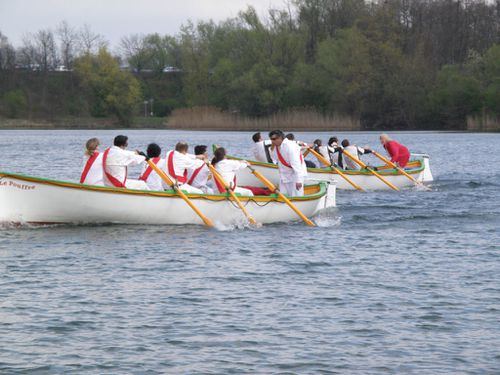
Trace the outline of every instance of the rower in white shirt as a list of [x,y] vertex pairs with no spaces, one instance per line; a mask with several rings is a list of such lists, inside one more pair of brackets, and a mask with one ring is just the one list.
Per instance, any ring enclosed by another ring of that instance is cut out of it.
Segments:
[[[362,154],[368,154],[372,152],[370,148],[363,148],[356,145],[351,145],[348,139],[344,139],[341,144],[343,149],[349,153],[353,157],[359,161]],[[341,155],[339,157],[339,165],[343,168],[347,170],[357,170],[357,171],[361,170],[361,166],[351,159],[352,158],[343,155],[341,151]]]
[[80,179],[80,183],[103,186],[104,185],[103,178],[103,173],[102,160],[103,154],[98,151],[99,146],[100,142],[98,138],[90,138],[86,143],[86,149],[84,157],[83,166],[83,170]]
[[252,137],[254,144],[252,148],[252,152],[256,161],[276,164],[276,162],[273,158],[273,156],[270,149],[273,143],[269,140],[263,140],[260,132],[256,132]]
[[189,193],[203,194],[203,191],[188,184],[188,171],[191,169],[196,169],[204,164],[203,157],[187,153],[189,147],[187,143],[183,142],[178,142],[176,145],[174,150],[167,152],[166,157],[166,172],[174,181],[175,179],[181,189]]
[[[236,171],[240,169],[243,169],[249,166],[248,162],[244,160],[230,160],[226,158],[226,149],[220,147],[215,150],[214,154],[214,158],[212,160],[212,164],[219,173],[226,183],[228,183],[233,191],[238,194],[246,196],[252,196],[254,195],[252,191],[248,189],[237,186]],[[215,182],[219,193],[225,193],[226,191],[225,187],[221,184],[215,178]]]
[[145,156],[141,155],[136,152],[126,150],[128,143],[128,137],[123,135],[117,135],[114,140],[114,146],[106,149],[103,154],[102,164],[103,166],[103,180],[105,186],[112,186],[122,188],[145,190],[149,190],[148,187],[144,181],[136,180],[127,178],[129,166],[139,165],[145,161]]
[[284,134],[281,130],[274,130],[269,133],[269,136],[275,148],[278,158],[278,165],[280,176],[279,190],[284,194],[291,196],[304,196],[304,182],[307,175],[307,170],[300,147],[297,143],[286,138]]
[[[141,175],[138,179],[145,182],[151,190],[163,190],[168,189],[167,185],[157,173],[147,164],[145,164],[142,171]],[[148,145],[146,153],[149,159],[160,169],[165,170],[166,168],[166,160],[160,157],[161,153],[161,149],[159,145],[155,143],[152,143]]]
[[338,144],[338,138],[334,136],[329,139],[327,148],[328,154],[328,160],[330,160],[332,164],[336,166],[337,165],[339,164],[339,154],[341,150],[341,148]]
[[[209,169],[207,165],[204,162],[202,165],[196,168],[189,169],[188,174],[188,184],[196,188],[202,190],[206,194],[214,194],[213,184],[209,184],[209,177],[211,177]],[[208,154],[206,145],[198,145],[194,147],[195,156],[200,156],[204,157],[208,162]]]

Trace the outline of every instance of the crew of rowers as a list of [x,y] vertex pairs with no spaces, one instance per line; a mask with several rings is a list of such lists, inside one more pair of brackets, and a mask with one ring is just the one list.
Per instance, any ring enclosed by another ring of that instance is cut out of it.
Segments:
[[[148,144],[146,152],[128,150],[128,137],[120,134],[114,138],[113,145],[102,152],[99,151],[100,141],[96,138],[92,138],[87,141],[83,168],[80,183],[131,189],[163,191],[170,188],[162,178],[151,167],[145,160],[150,161],[163,171],[185,192],[201,194],[226,193],[226,188],[216,179],[212,179],[208,164],[207,145],[197,145],[194,149],[194,154],[188,153],[189,145],[184,142],[178,142],[173,150],[169,150],[163,159],[161,147],[155,143]],[[322,145],[321,140],[316,140],[312,146],[295,140],[293,134],[285,134],[280,130],[274,130],[269,133],[269,140],[263,140],[260,133],[253,134],[253,154],[257,161],[274,163],[278,165],[280,177],[279,189],[284,195],[293,196],[304,196],[304,182],[307,176],[307,167],[315,167],[314,163],[304,159],[302,150],[312,147],[334,165],[346,169],[360,170],[359,166],[350,159],[342,156],[346,151],[358,158],[363,154],[373,152],[369,149],[351,145],[346,138],[339,147],[337,137],[331,137],[326,147]],[[250,166],[246,160],[232,160],[227,158],[225,149],[221,147],[215,150],[211,163],[234,192],[246,196],[272,194],[268,190],[252,187],[237,186],[236,171]],[[380,141],[395,163],[404,168],[410,156],[407,148],[389,138],[386,134],[381,134]],[[142,172],[138,179],[128,178],[128,166],[143,165]]]
[[[328,141],[327,145],[323,145],[322,139],[317,139],[311,144],[295,140],[294,134],[290,133],[285,136],[287,140],[294,142],[303,150],[312,149],[322,156],[334,166],[342,169],[359,171],[362,167],[352,159],[361,160],[361,155],[368,154],[373,152],[369,147],[361,147],[350,143],[349,139],[345,139],[339,144],[338,137],[331,137]],[[391,158],[391,162],[395,163],[400,167],[404,168],[408,162],[410,157],[410,153],[407,147],[393,140],[386,134],[381,134],[379,139],[382,145]],[[279,164],[272,140],[263,140],[260,132],[254,134],[252,138],[254,142],[253,150],[253,155],[256,161]],[[305,160],[305,163],[308,168],[315,168],[316,164],[309,160]]]

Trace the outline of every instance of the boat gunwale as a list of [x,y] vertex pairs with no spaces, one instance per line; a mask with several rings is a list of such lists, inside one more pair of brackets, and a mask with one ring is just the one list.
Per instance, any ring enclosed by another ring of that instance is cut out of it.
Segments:
[[[105,186],[91,185],[40,177],[31,176],[15,173],[0,171],[0,182],[4,177],[19,179],[19,180],[47,185],[79,190],[117,194],[133,195],[157,197],[176,198],[180,196],[172,190],[163,191],[143,190],[120,188]],[[293,201],[302,201],[317,200],[327,194],[327,182],[321,182],[319,183],[306,186],[319,186],[318,192],[311,194],[298,197],[287,197]],[[243,201],[274,202],[285,203],[277,195],[273,194],[273,196],[265,196],[261,195],[249,196],[244,196],[238,195],[238,198]],[[228,193],[222,194],[206,194],[184,193],[191,199],[203,199],[211,201],[223,201],[228,199]]]

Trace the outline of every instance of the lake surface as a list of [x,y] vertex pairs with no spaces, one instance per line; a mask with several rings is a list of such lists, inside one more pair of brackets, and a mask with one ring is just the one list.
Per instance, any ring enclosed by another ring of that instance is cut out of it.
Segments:
[[[5,374],[387,374],[500,374],[500,134],[427,133],[390,133],[414,152],[428,152],[435,181],[430,192],[412,189],[401,192],[337,192],[338,209],[318,219],[322,226],[311,228],[299,223],[269,225],[258,229],[238,228],[212,230],[199,226],[71,226],[0,229],[0,373]],[[81,169],[83,146],[88,138],[98,136],[104,146],[110,144],[115,134],[128,134],[130,149],[143,149],[154,140],[167,149],[180,140],[188,140],[191,145],[219,143],[238,156],[250,156],[251,133],[201,132],[142,130],[90,131],[18,131],[0,130],[0,170],[67,180],[78,180]],[[380,151],[377,132],[334,134],[363,146],[368,144]],[[295,133],[300,140],[328,139],[328,133]]]

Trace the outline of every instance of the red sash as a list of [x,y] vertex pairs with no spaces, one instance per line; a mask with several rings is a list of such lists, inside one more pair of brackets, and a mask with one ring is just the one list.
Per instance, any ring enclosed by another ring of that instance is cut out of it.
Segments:
[[[280,162],[285,166],[289,168],[293,168],[291,166],[284,158],[281,154],[279,150],[279,147],[276,147],[277,155]],[[300,160],[302,164],[304,161],[303,156],[304,155],[300,154]]]
[[[139,180],[146,181],[152,172],[154,170],[150,167],[152,166],[148,166],[144,172],[139,178]],[[161,158],[159,157],[156,157],[151,159],[151,161],[156,165],[157,165]]]
[[203,168],[204,167],[207,165],[203,164],[201,166],[194,171],[191,177],[188,182],[189,185],[191,185],[196,177]]
[[109,173],[107,172],[106,167],[106,162],[108,154],[111,148],[107,148],[104,152],[103,154],[103,158],[102,162],[103,166],[103,171],[106,176],[111,183],[116,187],[122,188],[126,188],[125,184],[127,177],[127,172],[128,170],[126,166],[125,168],[125,177],[122,183],[121,181],[120,181]]
[[[222,193],[226,192],[226,188],[219,182],[217,178],[214,178],[216,185],[220,193]],[[233,187],[230,189],[234,191],[237,185],[236,184],[236,175],[233,179]]]
[[174,151],[170,151],[170,153],[168,156],[168,161],[167,166],[169,175],[176,179],[179,183],[183,184],[187,182],[187,177],[188,173],[186,169],[184,171],[183,175],[179,176],[175,174],[175,170],[173,162]]
[[80,183],[84,183],[90,169],[97,158],[99,154],[98,150],[97,152],[96,150],[89,158],[87,161],[83,171],[80,179]]

